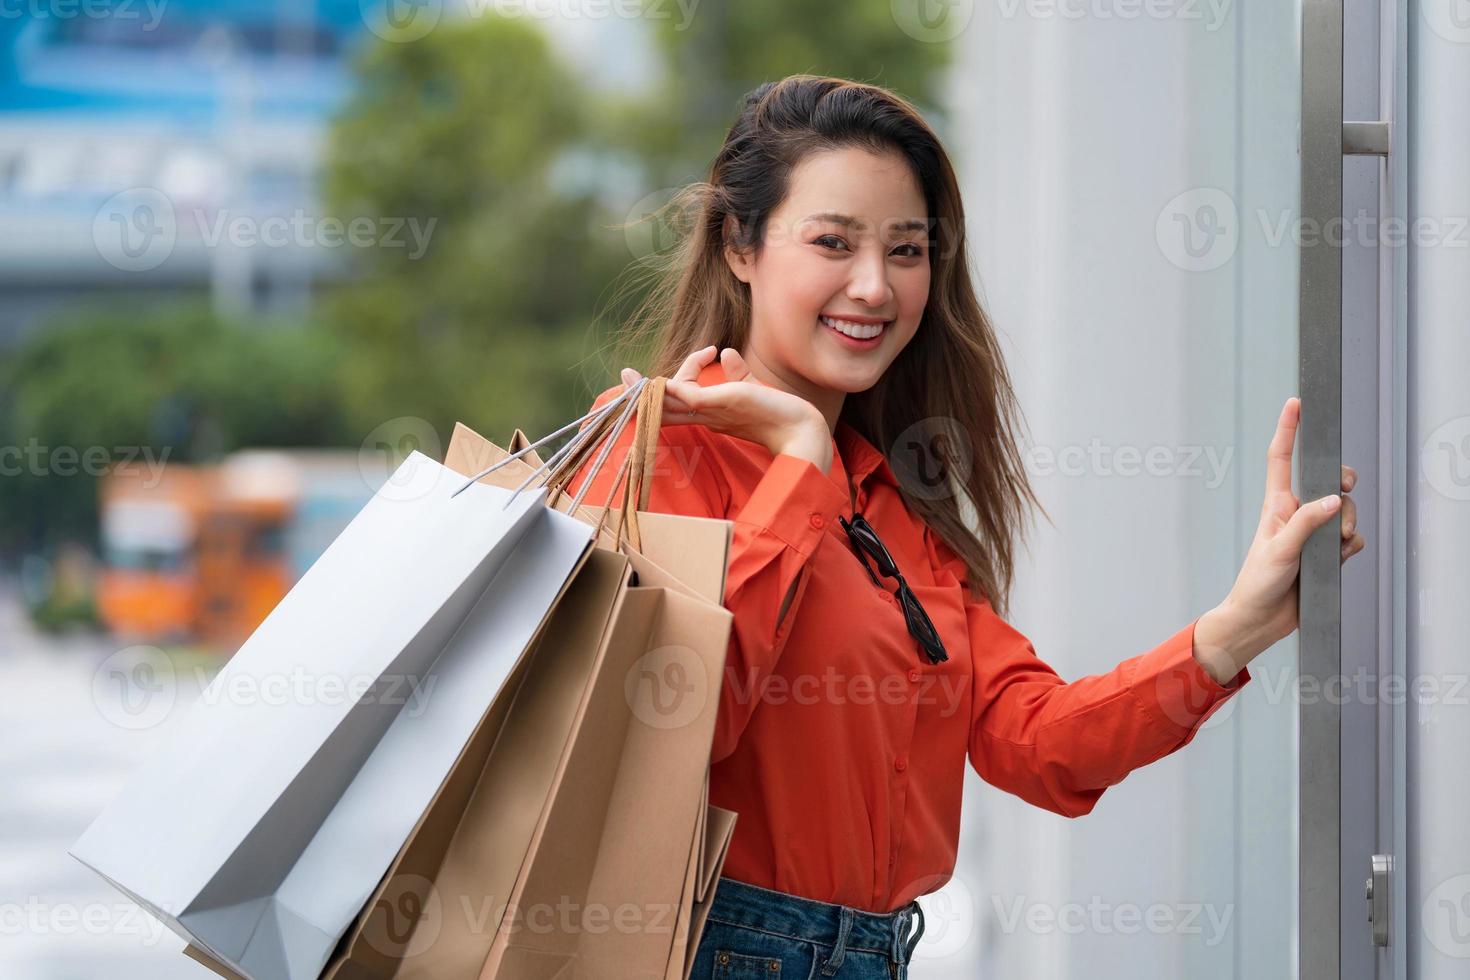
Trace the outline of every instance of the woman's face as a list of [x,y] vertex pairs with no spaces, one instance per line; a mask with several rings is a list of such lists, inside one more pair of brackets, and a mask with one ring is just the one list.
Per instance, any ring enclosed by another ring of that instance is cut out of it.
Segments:
[[864,149],[844,148],[811,153],[794,168],[787,198],[770,217],[760,255],[725,253],[735,275],[750,286],[752,313],[750,338],[742,354],[759,379],[805,396],[835,420],[844,395],[871,388],[915,333],[927,302],[930,282],[928,214],[921,188],[902,157],[892,153],[877,155]]

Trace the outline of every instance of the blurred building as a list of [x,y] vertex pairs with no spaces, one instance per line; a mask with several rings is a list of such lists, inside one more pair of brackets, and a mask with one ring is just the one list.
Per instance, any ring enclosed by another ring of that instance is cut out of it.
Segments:
[[[222,307],[260,311],[290,310],[305,302],[314,283],[340,263],[340,250],[302,244],[289,222],[312,216],[325,119],[346,95],[346,60],[368,32],[358,0],[135,0],[102,7],[80,4],[0,19],[0,351],[59,307],[104,292],[211,292]],[[241,234],[256,234],[269,247],[237,247]]]

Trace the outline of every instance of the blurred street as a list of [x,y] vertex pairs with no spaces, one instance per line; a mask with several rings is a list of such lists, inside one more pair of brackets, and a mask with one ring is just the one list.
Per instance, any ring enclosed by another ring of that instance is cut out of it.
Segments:
[[103,635],[82,634],[59,639],[36,635],[10,585],[0,583],[0,762],[7,789],[0,796],[0,976],[10,980],[164,980],[214,976],[182,955],[183,942],[65,852],[159,738],[164,738],[198,685],[167,683],[169,708],[152,705],[146,715],[128,714],[138,705],[114,668],[119,660]]

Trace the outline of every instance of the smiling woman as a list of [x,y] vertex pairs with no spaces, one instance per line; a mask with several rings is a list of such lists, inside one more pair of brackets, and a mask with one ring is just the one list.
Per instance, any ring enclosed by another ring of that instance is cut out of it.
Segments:
[[[629,339],[655,351],[651,373],[668,377],[649,498],[650,510],[733,521],[724,603],[734,614],[711,757],[710,801],[740,814],[691,977],[778,976],[903,977],[924,925],[916,898],[941,888],[954,872],[965,761],[987,781],[1053,813],[1080,817],[1129,773],[1186,746],[1214,712],[1251,680],[1246,663],[1282,634],[1301,543],[1335,511],[1290,497],[1290,459],[1297,409],[1289,402],[1277,429],[1261,529],[1229,598],[1104,674],[1064,682],[1003,617],[1016,537],[1034,498],[1019,458],[1014,398],[994,332],[971,287],[955,175],[938,140],[911,105],[877,86],[803,75],[761,86],[749,95],[707,177],[677,201],[693,213],[692,229]],[[588,489],[592,500],[604,500],[634,433],[628,426]],[[597,396],[596,408],[624,390],[614,385]]]

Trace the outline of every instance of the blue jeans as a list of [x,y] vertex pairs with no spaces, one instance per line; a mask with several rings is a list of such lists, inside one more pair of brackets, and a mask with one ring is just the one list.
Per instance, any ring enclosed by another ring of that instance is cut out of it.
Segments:
[[[775,891],[721,876],[689,976],[691,980],[816,980],[833,977],[843,980],[902,980],[907,977],[908,965],[925,926],[917,900],[892,913],[879,914]],[[909,925],[917,917],[917,929],[909,936]]]

